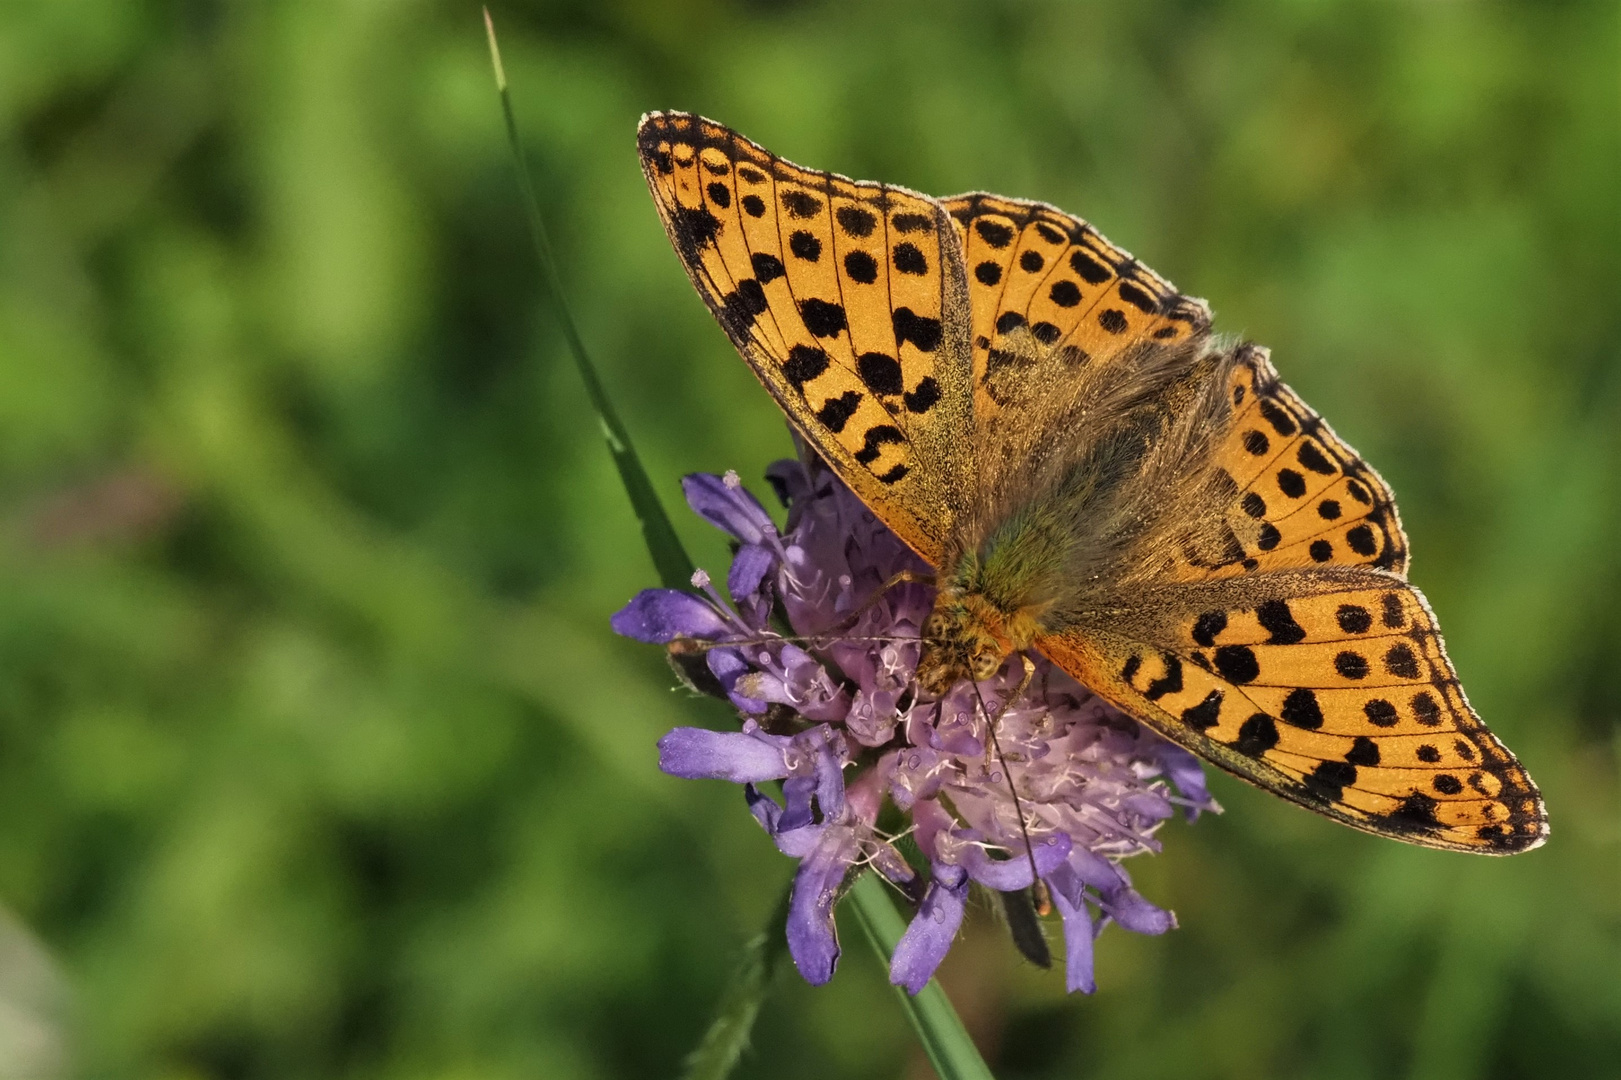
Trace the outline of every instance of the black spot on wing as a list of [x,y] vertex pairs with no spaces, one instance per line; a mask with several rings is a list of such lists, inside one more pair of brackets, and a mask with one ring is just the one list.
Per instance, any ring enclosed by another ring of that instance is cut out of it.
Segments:
[[720,320],[736,338],[748,335],[757,316],[765,312],[769,305],[759,282],[752,278],[745,278],[738,282],[735,289],[722,298]]
[[1026,324],[1026,318],[1022,313],[1012,310],[1001,312],[994,325],[998,333],[1004,335],[1010,334],[1013,330]]
[[822,208],[822,201],[805,192],[794,190],[787,190],[782,193],[781,201],[789,216],[796,219],[806,219],[811,218],[819,214]]
[[780,260],[771,254],[763,252],[756,252],[751,257],[751,263],[757,280],[763,285],[784,276],[785,270],[784,266]]
[[1259,404],[1259,409],[1262,415],[1278,434],[1285,437],[1293,435],[1297,430],[1297,426],[1288,413],[1271,400],[1262,399]]
[[1411,705],[1416,721],[1422,725],[1430,727],[1440,726],[1442,722],[1440,708],[1432,695],[1427,691],[1420,691],[1411,699]]
[[851,279],[861,284],[870,284],[876,281],[878,274],[877,263],[871,255],[863,251],[855,250],[850,252],[845,256],[844,265],[846,272]]
[[897,395],[903,392],[904,386],[901,366],[895,358],[876,352],[867,352],[857,358],[857,370],[863,382],[875,393],[883,395]]
[[1377,766],[1381,759],[1380,749],[1377,743],[1365,736],[1356,736],[1351,747],[1345,754],[1345,760],[1352,765],[1363,767],[1370,767]]
[[910,341],[921,351],[931,353],[937,349],[942,339],[942,326],[939,319],[915,314],[909,307],[900,307],[893,312],[892,319],[897,345]]
[[1253,757],[1257,757],[1276,746],[1280,737],[1275,721],[1270,715],[1263,713],[1255,713],[1245,720],[1233,745],[1233,749],[1242,754]]
[[1144,692],[1144,696],[1153,701],[1172,693],[1180,692],[1183,687],[1183,671],[1180,659],[1173,654],[1164,654],[1163,659],[1166,670],[1163,676],[1152,681]]
[[842,305],[815,298],[810,298],[800,302],[800,312],[805,325],[815,337],[822,338],[834,337],[847,328],[846,312]]
[[1345,762],[1323,761],[1316,766],[1312,773],[1307,775],[1304,780],[1305,787],[1313,794],[1327,802],[1340,802],[1343,797],[1343,789],[1355,783],[1357,771],[1353,765]]
[[1406,679],[1415,679],[1420,674],[1417,659],[1411,648],[1406,643],[1398,643],[1387,650],[1383,659],[1385,668],[1391,675]]
[[994,286],[1000,282],[1002,275],[1002,267],[997,263],[990,261],[981,261],[975,268],[975,278],[981,283],[988,286]]
[[922,251],[910,242],[902,242],[893,248],[892,261],[895,268],[900,273],[917,276],[927,275],[928,271],[928,263]]
[[695,263],[699,249],[712,243],[718,235],[721,228],[721,221],[705,206],[693,207],[677,207],[672,214],[672,227],[684,259]]
[[1358,605],[1344,604],[1339,606],[1336,613],[1336,621],[1343,632],[1357,634],[1365,633],[1372,626],[1372,619],[1370,613],[1364,608]]
[[1227,614],[1223,611],[1218,610],[1201,614],[1197,619],[1192,632],[1192,636],[1196,643],[1207,648],[1214,646],[1216,637],[1226,629],[1228,622]]
[[1401,717],[1396,714],[1396,707],[1382,698],[1374,698],[1362,707],[1362,713],[1374,727],[1388,728],[1394,727],[1401,721]]
[[1282,600],[1272,600],[1261,604],[1256,610],[1257,618],[1260,624],[1271,634],[1267,644],[1287,645],[1299,643],[1305,639],[1306,633],[1293,617],[1287,602]]
[[1346,650],[1339,653],[1335,656],[1333,661],[1335,669],[1341,676],[1348,679],[1359,680],[1365,678],[1369,672],[1369,666],[1366,658],[1357,652]]
[[876,226],[877,220],[874,214],[863,208],[850,205],[839,206],[835,213],[835,219],[844,233],[855,238],[864,238],[870,235]]
[[1310,689],[1296,688],[1285,699],[1281,713],[1281,719],[1293,726],[1308,730],[1317,730],[1323,725],[1324,719],[1319,703],[1315,695]]
[[841,432],[851,416],[856,412],[862,397],[856,390],[846,391],[840,397],[827,399],[817,413],[817,419],[833,433]]
[[1183,710],[1180,718],[1196,730],[1203,731],[1216,726],[1219,722],[1220,706],[1224,695],[1220,689],[1212,689],[1200,703]]
[[904,434],[897,428],[892,425],[874,425],[865,432],[863,448],[854,455],[856,460],[863,465],[869,465],[880,456],[882,445],[905,442]]
[[799,259],[810,262],[818,262],[822,248],[821,241],[815,236],[806,230],[797,230],[790,235],[789,242],[790,251]]
[[941,394],[938,383],[932,376],[925,376],[914,390],[907,392],[902,399],[909,412],[919,414],[925,413],[940,400]]
[[1111,308],[1100,313],[1098,317],[1098,323],[1104,330],[1112,334],[1120,334],[1129,328],[1129,322],[1121,311]]
[[1434,832],[1441,826],[1435,814],[1438,804],[1435,799],[1415,790],[1405,798],[1398,809],[1378,820],[1394,831],[1403,832]]
[[1311,471],[1324,475],[1332,474],[1337,471],[1335,465],[1325,456],[1314,442],[1303,441],[1296,455],[1298,462]]
[[1145,313],[1151,315],[1159,313],[1160,306],[1157,300],[1135,284],[1129,281],[1122,281],[1117,289],[1121,298]]
[[919,213],[904,212],[893,215],[892,224],[897,233],[907,234],[929,230],[934,227],[934,220],[931,216]]
[[1071,253],[1069,261],[1072,268],[1082,279],[1091,284],[1099,284],[1110,279],[1112,272],[1083,249],[1077,248]]
[[1259,676],[1259,664],[1251,648],[1240,645],[1228,645],[1217,648],[1214,655],[1214,661],[1218,672],[1229,682],[1240,685],[1252,682]]
[[829,357],[825,350],[802,344],[796,344],[789,350],[789,356],[782,369],[784,376],[802,393],[804,384],[820,376],[829,367]]
[[975,232],[988,244],[994,249],[1000,250],[1008,246],[1013,240],[1014,232],[1010,226],[982,218],[974,222]]

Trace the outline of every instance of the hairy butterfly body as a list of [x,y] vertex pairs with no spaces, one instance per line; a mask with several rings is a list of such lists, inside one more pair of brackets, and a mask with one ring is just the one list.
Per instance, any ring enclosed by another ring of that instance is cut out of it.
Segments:
[[1277,377],[1264,348],[1215,341],[1206,304],[1185,296],[1082,221],[1044,204],[979,193],[947,199],[796,167],[722,126],[688,113],[652,113],[639,128],[641,164],[671,239],[701,296],[796,428],[872,511],[937,570],[936,608],[926,625],[917,679],[929,693],[997,674],[1010,654],[1034,648],[1095,692],[1166,737],[1263,788],[1351,826],[1426,846],[1504,855],[1538,846],[1548,833],[1545,810],[1530,777],[1468,706],[1424,597],[1406,581],[1407,544],[1388,485]]

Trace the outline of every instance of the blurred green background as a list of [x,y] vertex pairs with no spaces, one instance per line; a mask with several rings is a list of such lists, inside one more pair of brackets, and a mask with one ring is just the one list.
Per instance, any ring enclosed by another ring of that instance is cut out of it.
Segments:
[[[654,575],[575,372],[539,296],[475,5],[453,2],[57,0],[0,5],[0,900],[0,1077],[582,1079],[672,1076],[792,868],[750,820],[734,787],[661,777],[652,741],[673,724],[726,722],[720,709],[676,695],[656,650],[612,638],[606,617]],[[944,194],[981,188],[1049,200],[1081,214],[1218,311],[1218,327],[1268,343],[1282,372],[1396,487],[1426,589],[1475,704],[1544,786],[1554,827],[1546,849],[1506,861],[1427,852],[1357,834],[1218,776],[1225,816],[1164,830],[1165,854],[1131,864],[1145,895],[1178,911],[1183,928],[1161,938],[1105,933],[1095,998],[1065,998],[1060,977],[1024,966],[981,910],[942,975],[1001,1078],[1621,1077],[1621,579],[1621,23],[1615,3],[751,3],[581,0],[496,7],[517,107],[583,333],[699,563],[724,568],[724,546],[675,504],[681,473],[735,467],[751,479],[789,447],[780,418],[690,289],[661,231],[632,152],[635,119],[647,108],[699,109],[803,163]],[[739,1075],[776,1078],[928,1076],[875,960],[849,927],[844,966],[827,989],[782,978]]]

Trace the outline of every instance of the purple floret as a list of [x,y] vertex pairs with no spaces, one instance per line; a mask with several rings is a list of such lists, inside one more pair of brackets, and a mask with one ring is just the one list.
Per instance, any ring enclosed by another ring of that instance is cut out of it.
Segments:
[[[1198,759],[1117,711],[1038,655],[1035,677],[998,719],[996,733],[1007,767],[996,757],[974,687],[963,683],[937,699],[915,685],[920,630],[933,605],[933,588],[912,582],[883,587],[904,571],[927,575],[929,569],[818,461],[775,463],[766,475],[789,511],[782,531],[734,473],[689,475],[682,484],[691,508],[737,541],[724,597],[701,570],[693,577],[697,592],[645,589],[612,619],[613,630],[638,640],[701,652],[710,675],[744,718],[741,732],[678,728],[659,741],[660,768],[670,775],[741,782],[750,811],[784,854],[799,860],[786,924],[790,953],[805,979],[816,985],[831,979],[839,953],[832,910],[851,868],[869,864],[920,901],[891,962],[891,980],[914,994],[930,980],[960,928],[971,883],[1004,893],[1030,887],[1032,861],[1063,923],[1067,988],[1091,993],[1093,940],[1109,921],[1145,935],[1172,929],[1175,917],[1137,894],[1119,860],[1160,849],[1153,833],[1180,808],[1188,820],[1215,809]],[[886,799],[904,814],[926,874],[920,877],[876,822]],[[1018,689],[1023,669],[1015,661],[978,688],[993,713]],[[1026,819],[1023,830],[1009,789],[1010,775]],[[760,789],[780,781],[780,800]]]

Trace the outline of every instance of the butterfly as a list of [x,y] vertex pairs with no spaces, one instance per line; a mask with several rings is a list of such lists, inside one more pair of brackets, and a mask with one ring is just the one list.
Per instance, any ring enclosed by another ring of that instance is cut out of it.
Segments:
[[1425,597],[1407,581],[1408,546],[1389,485],[1278,377],[1265,347],[1213,337],[1210,311],[1075,217],[1042,203],[977,192],[945,199],[796,166],[723,126],[689,113],[648,113],[637,131],[641,165],[672,244],[709,309],[802,437],[885,524],[936,569],[936,605],[925,625],[917,681],[929,693],[996,675],[1010,656],[1035,650],[1119,709],[1203,758],[1275,794],[1361,830],[1433,848],[1506,855],[1539,846],[1549,831],[1543,801],[1524,769],[1469,706]]

